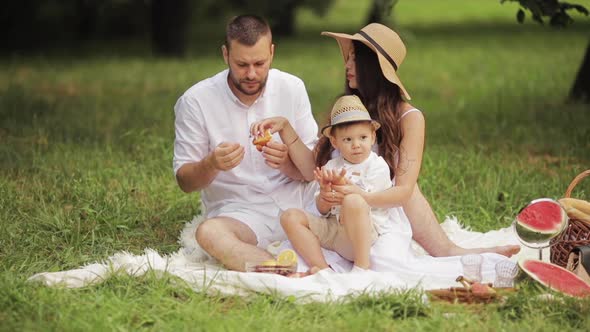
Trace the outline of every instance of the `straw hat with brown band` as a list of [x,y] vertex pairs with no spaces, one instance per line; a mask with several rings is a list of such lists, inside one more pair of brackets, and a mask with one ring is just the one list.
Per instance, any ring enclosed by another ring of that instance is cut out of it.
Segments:
[[404,60],[406,53],[406,49],[404,44],[398,34],[386,26],[378,23],[371,23],[353,35],[343,33],[323,32],[321,34],[335,38],[339,44],[345,63],[348,59],[348,55],[352,46],[352,40],[360,41],[371,49],[377,54],[381,69],[385,77],[400,88],[403,96],[407,100],[412,99],[406,90],[397,74],[397,70]]
[[331,111],[330,122],[329,124],[321,129],[321,133],[325,136],[331,136],[331,131],[332,127],[344,123],[365,121],[371,123],[376,131],[381,127],[380,123],[372,119],[371,118],[369,113],[358,96],[354,95],[344,95],[336,101]]

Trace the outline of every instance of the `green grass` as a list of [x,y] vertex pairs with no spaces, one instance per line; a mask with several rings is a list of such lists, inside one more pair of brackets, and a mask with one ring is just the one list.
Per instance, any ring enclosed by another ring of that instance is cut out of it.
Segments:
[[[74,290],[47,288],[25,282],[34,272],[66,270],[103,259],[123,249],[138,254],[147,246],[166,254],[178,250],[177,238],[185,222],[199,212],[198,194],[185,195],[177,187],[172,173],[173,105],[180,94],[192,84],[223,69],[217,31],[212,31],[207,42],[192,45],[189,58],[169,61],[126,51],[119,44],[107,49],[80,49],[72,55],[55,54],[3,57],[0,66],[0,330],[271,330],[281,328],[288,330],[590,330],[590,303],[559,297],[558,301],[539,301],[536,287],[527,287],[504,303],[485,306],[454,306],[436,303],[425,306],[412,292],[385,294],[376,298],[361,297],[345,304],[294,304],[292,299],[265,295],[236,298],[197,293],[171,276],[115,277],[98,286]],[[525,202],[538,197],[561,197],[572,178],[590,166],[590,106],[565,102],[587,44],[590,21],[577,15],[575,25],[560,31],[530,23],[519,25],[514,20],[517,6],[493,1],[422,1],[399,1],[395,21],[409,51],[399,73],[413,98],[413,102],[427,117],[427,145],[420,183],[440,219],[452,214],[479,232],[507,226]],[[335,41],[319,35],[322,30],[353,32],[361,26],[369,2],[338,1],[326,17],[320,19],[307,11],[300,12],[297,37],[278,39],[274,66],[302,77],[306,83],[317,120],[321,122],[343,85],[343,65]],[[573,196],[590,200],[590,178],[577,186]],[[590,1],[580,2],[590,8]]]

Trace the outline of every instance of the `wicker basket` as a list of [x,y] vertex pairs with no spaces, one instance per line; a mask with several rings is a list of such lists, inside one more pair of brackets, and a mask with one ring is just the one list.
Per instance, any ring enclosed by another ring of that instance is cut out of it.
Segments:
[[[582,245],[590,245],[590,223],[575,219],[570,218],[566,229],[557,237],[551,240],[550,261],[555,264],[565,268],[567,264],[570,251],[575,247]],[[568,187],[563,197],[570,198],[573,190],[578,183],[584,178],[590,175],[590,170],[586,170],[575,177]]]

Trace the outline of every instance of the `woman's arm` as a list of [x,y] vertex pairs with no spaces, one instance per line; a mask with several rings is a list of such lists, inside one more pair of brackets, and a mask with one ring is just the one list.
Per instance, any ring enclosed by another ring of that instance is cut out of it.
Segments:
[[251,128],[252,136],[263,132],[268,129],[272,133],[278,132],[281,139],[287,147],[290,159],[296,168],[298,169],[305,180],[310,181],[314,179],[314,172],[315,165],[312,151],[303,143],[289,121],[283,117],[273,117],[254,123]]
[[401,119],[401,125],[403,136],[400,146],[398,163],[395,172],[395,185],[389,189],[381,192],[369,193],[365,193],[365,199],[370,206],[384,208],[403,205],[409,200],[417,183],[417,181],[420,171],[423,155],[425,135],[425,120],[422,112],[411,112]]

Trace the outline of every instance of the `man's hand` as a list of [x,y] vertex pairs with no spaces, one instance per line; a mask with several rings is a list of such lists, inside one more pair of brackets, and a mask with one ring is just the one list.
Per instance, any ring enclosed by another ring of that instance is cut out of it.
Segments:
[[244,147],[237,143],[223,142],[216,147],[211,155],[211,163],[214,168],[221,171],[227,171],[232,169],[241,163],[244,157],[245,153]]
[[262,148],[262,155],[265,159],[265,163],[270,167],[276,169],[280,169],[285,166],[289,162],[288,147],[284,144],[272,140],[266,144],[266,146]]

